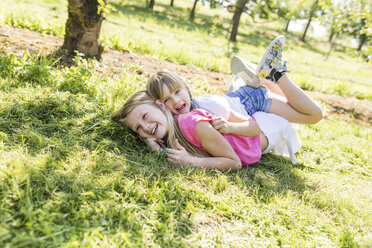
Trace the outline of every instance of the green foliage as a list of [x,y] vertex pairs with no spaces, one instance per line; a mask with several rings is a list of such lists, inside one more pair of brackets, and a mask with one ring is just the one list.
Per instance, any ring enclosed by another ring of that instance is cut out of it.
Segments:
[[[352,37],[358,41],[357,49],[349,49],[351,55],[354,56],[360,57],[367,62],[371,60],[371,54],[369,45],[372,37],[372,13],[371,4],[368,4],[368,1],[352,0],[353,1],[339,2],[328,6],[328,15],[322,21],[329,27],[331,35],[336,34],[336,37],[348,35]],[[368,46],[366,50],[362,52],[362,48],[365,44]],[[331,36],[329,40],[331,41],[333,37]]]
[[63,37],[64,33],[64,28],[61,24],[57,24],[53,22],[47,24],[44,18],[34,17],[25,16],[23,12],[15,14],[12,13],[5,17],[4,23],[8,25],[20,28],[25,28],[30,30],[39,32],[45,34],[55,35],[56,36]]

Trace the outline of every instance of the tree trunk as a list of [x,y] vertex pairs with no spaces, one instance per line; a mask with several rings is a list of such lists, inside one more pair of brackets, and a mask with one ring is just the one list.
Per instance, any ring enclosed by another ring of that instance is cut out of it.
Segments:
[[305,42],[306,32],[307,34],[308,29],[310,26],[310,24],[312,20],[312,18],[316,11],[318,6],[318,0],[315,0],[315,1],[311,8],[310,14],[307,25],[306,25],[303,35],[301,39],[301,41]]
[[192,20],[194,20],[195,16],[196,5],[197,5],[198,0],[195,0],[193,6],[193,7],[190,13],[190,17],[188,17]]
[[233,24],[230,36],[230,41],[236,42],[237,32],[238,34],[238,29],[240,21],[241,14],[242,14],[246,4],[248,0],[239,0],[235,7],[235,9],[233,17]]
[[364,33],[360,35],[359,40],[359,44],[357,48],[357,51],[360,52],[362,48],[362,47],[364,44],[366,40],[366,34]]
[[148,7],[148,8],[153,9],[155,1],[156,0],[150,0]]
[[[332,42],[332,39],[330,40],[331,44],[330,49],[327,54],[325,60],[326,61],[328,60],[329,56],[331,53],[336,43],[337,38],[339,37],[339,32],[338,34],[337,32],[336,37]],[[331,32],[334,34],[331,36],[334,36],[335,32]]]
[[171,0],[170,5],[172,8],[174,5],[174,0]]
[[306,26],[302,37],[301,40],[303,42],[305,42],[305,39],[307,31],[310,26],[310,24],[312,20],[312,13],[309,18]]
[[331,28],[331,32],[329,37],[328,42],[332,42],[335,32],[333,28]]
[[288,32],[290,21],[291,20],[286,20],[286,23],[285,32]]
[[[74,56],[77,51],[84,54],[86,58],[95,58],[100,60],[103,49],[99,41],[100,31],[102,22],[104,19],[102,9],[99,14],[97,9],[101,7],[98,1],[86,0],[68,0],[68,18],[66,23],[64,43],[63,42],[62,49],[67,49],[67,51],[69,56]],[[102,1],[106,4],[106,0]]]
[[216,7],[216,2],[217,1],[213,0],[208,1],[210,2],[210,7],[211,9],[215,9]]

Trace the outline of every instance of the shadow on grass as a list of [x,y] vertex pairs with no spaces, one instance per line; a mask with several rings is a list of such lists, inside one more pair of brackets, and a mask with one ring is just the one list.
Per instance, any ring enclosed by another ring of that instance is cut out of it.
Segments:
[[[114,123],[109,118],[111,113],[107,110],[103,110],[97,113],[97,107],[72,94],[66,93],[37,99],[33,99],[22,103],[16,102],[10,105],[0,113],[0,117],[6,119],[0,127],[8,136],[11,145],[22,143],[27,147],[30,154],[35,155],[48,151],[49,159],[62,162],[71,159],[71,155],[78,150],[86,149],[88,154],[103,153],[108,152],[120,157],[125,157],[125,162],[131,165],[134,174],[142,174],[151,181],[153,177],[157,179],[161,176],[167,177],[172,172],[168,169],[169,164],[165,158],[146,148],[143,142],[129,131]],[[236,172],[246,186],[256,188],[261,201],[269,201],[272,196],[289,190],[301,193],[308,187],[302,177],[298,176],[287,158],[270,155],[264,155],[261,162]],[[105,172],[110,163],[100,157],[96,162],[92,172]],[[168,165],[163,169],[159,164]]]
[[[0,112],[0,118],[6,120],[0,128],[9,136],[7,144],[11,146],[22,142],[32,156],[36,157],[45,155],[45,159],[36,166],[28,167],[22,179],[17,179],[16,174],[10,174],[2,182],[2,200],[13,206],[11,212],[12,218],[2,224],[10,231],[21,230],[34,246],[40,245],[40,238],[49,233],[57,233],[42,240],[43,244],[58,246],[80,236],[95,238],[95,234],[89,231],[98,227],[100,234],[113,238],[121,232],[129,233],[134,240],[145,241],[148,237],[160,246],[187,247],[181,238],[191,234],[193,222],[190,216],[190,203],[204,210],[214,209],[216,203],[204,195],[203,191],[185,186],[183,180],[193,180],[192,176],[202,176],[206,182],[217,179],[221,172],[184,168],[168,163],[165,157],[149,150],[137,136],[108,119],[112,111],[102,106],[82,101],[79,96],[61,92],[58,98],[54,93],[39,100],[31,98],[20,103],[14,103]],[[302,193],[307,186],[302,178],[295,173],[288,159],[265,154],[261,163],[237,171],[224,173],[231,184],[235,184],[237,177],[244,187],[253,191],[255,200],[264,203],[269,203],[272,197],[278,194],[284,194],[288,190]],[[23,192],[19,198],[12,197],[15,181],[19,191]],[[15,244],[20,241],[10,236],[7,243]],[[229,211],[221,214],[231,215]],[[36,209],[43,209],[39,213]]]
[[[174,190],[175,186],[167,183],[170,168],[159,166],[159,160],[167,164],[164,158],[150,152],[138,138],[109,119],[111,111],[98,104],[79,101],[79,96],[61,92],[59,97],[54,93],[40,99],[34,98],[14,102],[0,112],[1,123],[0,128],[7,136],[6,146],[14,147],[21,143],[29,157],[43,158],[32,166],[22,165],[24,176],[10,173],[2,176],[1,189],[1,200],[6,201],[6,205],[13,206],[9,210],[12,217],[4,219],[3,227],[12,232],[23,231],[23,238],[28,240],[30,246],[46,245],[57,246],[82,236],[95,238],[95,234],[89,232],[95,228],[102,234],[108,237],[114,237],[123,232],[128,233],[136,240],[149,242],[148,237],[161,246],[186,247],[180,237],[190,234],[192,227],[191,220],[182,214],[186,211],[186,200],[181,189]],[[10,236],[0,241],[15,245],[20,242],[20,237]],[[14,197],[14,186],[21,195]],[[147,233],[143,232],[147,227],[151,227]],[[177,225],[169,229],[174,221]]]
[[[204,182],[217,180],[220,172],[180,167],[168,163],[165,157],[149,150],[138,137],[110,120],[111,110],[105,102],[96,97],[96,88],[84,83],[91,75],[83,68],[69,71],[63,75],[63,82],[56,83],[52,73],[32,73],[38,64],[33,67],[24,67],[24,73],[12,75],[14,82],[2,81],[2,99],[10,100],[0,108],[0,125],[2,144],[6,147],[0,152],[19,151],[20,160],[14,159],[13,164],[2,173],[0,201],[4,210],[0,215],[3,227],[11,233],[23,232],[22,237],[9,235],[0,242],[6,241],[9,246],[14,246],[23,240],[27,240],[29,246],[59,246],[72,240],[95,238],[102,235],[122,240],[122,232],[139,243],[153,241],[160,246],[177,247],[187,247],[183,238],[192,232],[193,224],[190,215],[194,206],[202,210],[214,209],[216,202],[205,195],[203,191],[189,186],[186,182],[192,175],[201,176]],[[226,172],[226,176],[231,183],[238,177],[245,187],[257,189],[257,200],[268,203],[274,194],[280,194],[289,190],[301,193],[306,184],[293,171],[287,160],[277,162],[277,157],[265,156],[261,164],[230,173]],[[213,190],[219,190],[218,184]]]
[[[276,156],[271,154],[267,154],[262,157],[260,162],[242,169],[238,173],[242,181],[247,188],[251,188],[256,193],[255,200],[264,203],[269,203],[274,196],[281,195],[285,195],[287,191],[296,192],[301,195],[306,189],[312,188],[312,186],[306,184],[306,180],[296,172],[288,157]],[[303,164],[299,163],[295,165],[298,168],[305,167]]]

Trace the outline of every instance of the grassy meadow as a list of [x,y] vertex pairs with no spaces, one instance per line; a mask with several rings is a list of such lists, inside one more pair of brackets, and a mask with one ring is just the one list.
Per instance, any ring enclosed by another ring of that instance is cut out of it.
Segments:
[[[135,91],[143,89],[147,78],[145,74],[138,75],[127,69],[114,77],[96,70],[97,62],[76,58],[77,65],[69,68],[52,67],[54,62],[41,55],[35,58],[25,53],[22,57],[8,56],[0,49],[0,247],[372,247],[372,241],[372,141],[372,126],[329,114],[327,105],[322,105],[326,118],[315,125],[301,125],[298,131],[303,147],[297,155],[298,163],[293,166],[287,158],[271,155],[264,155],[261,162],[236,172],[210,171],[180,167],[167,162],[165,157],[149,150],[135,135],[110,120],[110,115]],[[248,17],[243,18],[237,44],[225,41],[231,14],[198,6],[195,23],[188,21],[188,12],[193,2],[176,0],[174,9],[168,7],[169,1],[156,1],[154,12],[144,8],[145,1],[111,1],[112,8],[102,28],[102,40],[107,48],[125,50],[214,71],[228,72],[230,57],[236,53],[257,64],[271,38],[283,32],[283,24],[274,22],[252,23]],[[305,44],[298,42],[299,33],[288,33],[284,56],[288,58],[292,78],[303,88],[340,95],[372,100],[372,64],[348,56],[346,43],[337,47],[326,62],[324,58],[329,48],[324,39],[308,37],[309,42]],[[11,25],[62,37],[67,16],[67,0],[2,0],[0,4],[0,25]],[[205,94],[200,88],[195,94]]]

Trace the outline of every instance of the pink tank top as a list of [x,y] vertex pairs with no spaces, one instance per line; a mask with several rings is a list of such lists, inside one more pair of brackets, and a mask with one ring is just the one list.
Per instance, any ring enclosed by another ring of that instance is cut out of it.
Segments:
[[[233,134],[222,134],[225,138],[230,144],[241,161],[242,165],[244,166],[258,162],[260,159],[262,154],[260,141],[259,136],[251,137],[242,136]],[[176,115],[178,121],[180,129],[185,138],[201,150],[207,152],[202,146],[200,139],[196,131],[196,124],[200,121],[204,121],[211,122],[214,115],[204,110],[200,109],[197,109],[185,114]]]

